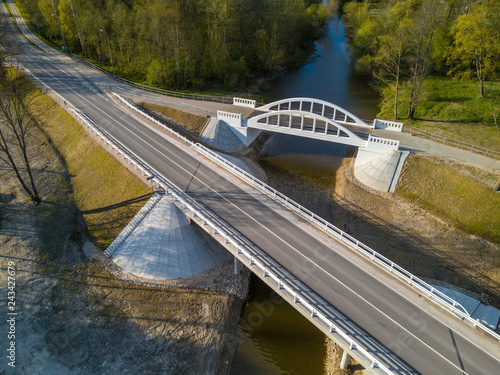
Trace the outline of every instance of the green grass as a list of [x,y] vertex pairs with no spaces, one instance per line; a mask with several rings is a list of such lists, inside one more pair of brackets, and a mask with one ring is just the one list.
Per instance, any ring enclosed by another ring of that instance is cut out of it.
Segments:
[[[478,82],[473,80],[457,80],[447,77],[429,76],[424,83],[422,95],[415,112],[414,120],[407,119],[408,105],[411,88],[406,84],[400,89],[398,105],[398,120],[408,125],[433,133],[461,141],[500,151],[500,131],[496,128],[493,115],[495,114],[500,128],[500,82],[485,82],[485,98],[479,100],[478,93]],[[393,108],[394,94],[392,89],[384,87],[381,111],[378,115],[378,118],[393,119]]]
[[411,200],[416,201],[429,210],[438,215],[447,219],[457,227],[470,233],[487,239],[494,242],[500,242],[500,193],[495,192],[464,174],[460,169],[431,158],[419,156],[410,156],[407,161],[405,169],[398,186],[397,193]]
[[92,240],[101,249],[107,247],[144,204],[153,191],[115,159],[95,141],[91,139],[79,124],[59,106],[54,104],[50,97],[44,96],[45,106],[52,106],[50,113],[46,115],[45,120],[44,130],[66,162],[71,178],[75,204],[82,213]]

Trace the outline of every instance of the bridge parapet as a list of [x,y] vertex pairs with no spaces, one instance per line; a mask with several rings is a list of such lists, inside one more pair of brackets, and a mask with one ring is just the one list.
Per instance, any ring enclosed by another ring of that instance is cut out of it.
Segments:
[[384,129],[398,132],[402,132],[404,123],[402,123],[391,121],[385,120],[375,119],[373,125],[375,129]]
[[236,126],[241,127],[242,125],[242,114],[240,113],[234,113],[230,112],[217,110],[217,119],[225,121],[227,123],[232,126]]
[[256,106],[256,100],[245,99],[243,98],[233,97],[233,105],[235,105],[243,107],[255,108]]
[[394,140],[385,138],[375,137],[371,135],[370,135],[368,139],[368,142],[366,148],[368,150],[380,153],[384,153],[391,150],[398,150],[400,141],[398,140]]

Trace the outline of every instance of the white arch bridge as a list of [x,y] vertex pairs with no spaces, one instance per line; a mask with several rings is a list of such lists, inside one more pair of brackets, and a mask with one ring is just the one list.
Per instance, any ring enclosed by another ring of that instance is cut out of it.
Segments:
[[292,98],[276,101],[257,108],[254,100],[234,98],[233,102],[235,106],[255,108],[254,112],[247,118],[243,118],[242,114],[224,111],[217,111],[217,119],[223,121],[230,127],[246,147],[250,145],[262,130],[267,131],[292,135],[354,146],[358,147],[354,173],[359,180],[370,187],[383,191],[394,191],[407,153],[399,152],[399,141],[370,135],[370,130],[376,127],[401,132],[402,124],[388,121],[375,119],[371,125],[348,111],[334,104],[322,100],[309,98]]

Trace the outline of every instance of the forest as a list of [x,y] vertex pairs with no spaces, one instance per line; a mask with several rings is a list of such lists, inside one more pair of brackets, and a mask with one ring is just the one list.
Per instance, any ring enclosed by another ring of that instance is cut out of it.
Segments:
[[154,86],[178,89],[193,89],[202,88],[208,83],[217,83],[231,89],[246,87],[254,75],[270,76],[288,67],[303,63],[314,50],[314,42],[321,34],[329,19],[334,1],[329,5],[316,0],[77,0],[18,0],[17,5],[30,21],[35,32],[60,46],[65,46],[69,52],[110,67],[112,57],[115,70],[122,76]]
[[403,86],[409,93],[407,118],[414,118],[416,106],[422,94],[423,83],[429,74],[446,76],[458,79],[473,79],[477,81],[477,94],[480,99],[488,95],[485,89],[485,82],[497,80],[500,69],[500,0],[384,0],[379,1],[346,2],[343,7],[344,15],[343,19],[353,52],[356,58],[356,68],[359,72],[372,75],[379,83],[392,90],[394,120],[398,118],[398,96]]

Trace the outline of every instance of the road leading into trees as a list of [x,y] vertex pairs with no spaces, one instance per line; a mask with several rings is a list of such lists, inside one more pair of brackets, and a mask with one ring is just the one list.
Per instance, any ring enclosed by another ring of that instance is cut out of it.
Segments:
[[24,50],[18,61],[35,76],[63,99],[62,105],[74,107],[84,113],[177,186],[216,214],[249,240],[337,310],[344,320],[373,341],[383,353],[384,363],[398,373],[449,374],[496,374],[500,366],[500,346],[442,310],[363,258],[352,253],[350,249],[320,231],[313,229],[299,217],[293,218],[275,208],[249,186],[233,183],[226,176],[224,171],[218,171],[186,146],[179,146],[118,106],[107,93],[54,52],[46,53],[28,43],[13,30],[12,37]]

